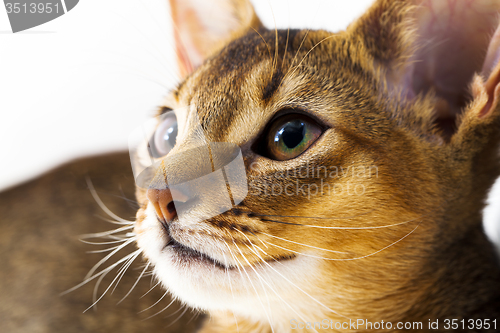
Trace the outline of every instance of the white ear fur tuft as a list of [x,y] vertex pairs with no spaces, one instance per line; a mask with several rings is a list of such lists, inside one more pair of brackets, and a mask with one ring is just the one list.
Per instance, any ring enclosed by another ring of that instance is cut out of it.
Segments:
[[488,97],[488,101],[478,116],[483,117],[491,113],[498,105],[500,94],[500,26],[499,26],[491,39],[481,73],[486,80],[484,87]]
[[499,62],[500,58],[500,26],[499,26],[491,39],[486,56],[483,66],[482,70],[482,74],[485,78],[489,77],[492,73],[494,69]]
[[189,74],[205,60],[217,51],[225,44],[231,40],[238,37],[243,34],[246,30],[251,28],[258,29],[261,25],[249,0],[170,0],[171,10],[173,22],[177,56],[181,78]]

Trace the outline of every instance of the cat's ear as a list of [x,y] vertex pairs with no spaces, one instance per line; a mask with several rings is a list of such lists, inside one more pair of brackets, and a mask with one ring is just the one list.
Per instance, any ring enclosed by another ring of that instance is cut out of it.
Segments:
[[206,59],[219,50],[230,41],[240,36],[250,29],[258,29],[262,26],[249,0],[169,0],[171,8],[171,13],[174,26],[174,33],[177,58],[181,77],[188,75]]
[[478,79],[473,84],[473,94],[477,96],[482,89],[484,97],[488,99],[485,105],[479,114],[480,117],[484,117],[488,115],[497,108],[500,96],[500,26],[499,26],[490,41],[488,49],[482,69],[482,80]]
[[[500,139],[500,68],[500,25],[491,38],[489,35],[489,43],[487,52],[483,62],[482,69],[479,73],[475,73],[470,87],[471,101],[465,108],[458,128],[457,135],[453,138],[455,142],[469,150],[477,150],[479,146],[490,146],[493,142],[493,150],[489,155],[497,156],[496,144]],[[493,136],[497,140],[492,140]]]
[[420,114],[416,117],[428,117],[426,121],[434,123],[427,128],[439,127],[442,134],[449,139],[458,129],[459,123],[465,113],[471,111],[470,104],[479,104],[479,99],[487,98],[486,104],[476,116],[485,117],[495,109],[500,90],[495,90],[499,82],[498,64],[500,53],[500,32],[494,33],[499,26],[500,10],[500,1],[494,0],[456,1],[442,0],[391,0],[378,0],[365,15],[347,29],[364,47],[366,52],[372,57],[374,65],[382,77],[384,93],[410,103],[420,95],[434,95],[434,104],[430,106],[431,111],[426,115]]

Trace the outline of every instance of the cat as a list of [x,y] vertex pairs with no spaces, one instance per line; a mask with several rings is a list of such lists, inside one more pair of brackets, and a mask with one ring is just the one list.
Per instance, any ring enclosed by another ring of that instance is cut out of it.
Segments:
[[[120,197],[133,195],[133,180],[129,156],[120,154],[84,159],[61,167],[33,181],[0,194],[1,235],[0,332],[142,332],[146,331],[193,332],[202,324],[201,332],[364,331],[370,323],[375,331],[498,331],[500,301],[498,260],[481,227],[481,212],[486,194],[498,172],[498,42],[497,1],[379,1],[345,31],[335,34],[323,31],[264,29],[248,1],[212,0],[218,17],[205,17],[205,1],[171,1],[175,25],[179,68],[184,78],[160,110],[162,120],[148,148],[158,158],[150,170],[163,166],[167,175],[198,178],[195,150],[185,150],[190,137],[172,113],[199,117],[195,129],[211,143],[233,143],[245,166],[247,194],[236,207],[189,225],[185,236],[178,214],[182,214],[182,195],[157,186],[149,188],[138,178],[136,192],[141,208],[127,232],[135,229],[137,244],[160,282],[180,303],[156,288],[140,299],[150,288],[148,279],[141,279],[127,300],[116,306],[137,278],[126,273],[114,294],[100,300],[98,311],[82,313],[89,305],[90,285],[59,297],[62,292],[78,284],[95,263],[94,257],[82,255],[89,248],[76,242],[77,235],[96,231],[95,215],[100,209],[88,188],[87,175],[112,215],[127,217],[134,214]],[[296,134],[299,127],[308,139],[286,150],[297,141],[272,135],[279,132]],[[158,302],[167,318],[139,312]],[[182,304],[210,313],[194,319]],[[227,192],[234,201],[242,183],[227,185]],[[433,73],[431,65],[437,65],[437,77],[421,75]],[[179,168],[175,158],[189,156]],[[447,21],[453,29],[440,30]],[[475,29],[478,37],[464,33]]]
[[[183,80],[165,99],[154,134],[130,152],[137,184],[136,197],[141,206],[137,213],[134,231],[137,244],[164,288],[189,307],[210,313],[200,332],[266,332],[370,330],[389,332],[407,329],[418,331],[498,331],[500,322],[500,264],[482,229],[482,210],[487,192],[499,174],[498,147],[500,118],[499,1],[482,0],[468,1],[419,1],[377,0],[365,14],[341,32],[266,29],[247,0],[188,1],[171,0],[178,64]],[[230,166],[244,165],[245,174],[233,175]],[[210,17],[204,15],[208,6],[215,6]]]

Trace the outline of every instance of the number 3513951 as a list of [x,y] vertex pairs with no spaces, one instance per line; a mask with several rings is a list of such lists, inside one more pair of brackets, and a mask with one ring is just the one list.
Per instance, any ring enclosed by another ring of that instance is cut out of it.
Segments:
[[492,329],[497,329],[497,319],[492,320],[488,319],[467,319],[469,320],[464,319],[460,320],[456,319],[444,319],[444,329],[449,329],[453,330],[458,329],[487,329],[485,330]]
[[63,8],[60,8],[60,4],[56,2],[57,3],[46,2],[48,3],[5,3],[6,9],[8,14],[15,13],[13,14],[23,13],[27,14],[44,13],[49,14],[53,12],[58,13]]

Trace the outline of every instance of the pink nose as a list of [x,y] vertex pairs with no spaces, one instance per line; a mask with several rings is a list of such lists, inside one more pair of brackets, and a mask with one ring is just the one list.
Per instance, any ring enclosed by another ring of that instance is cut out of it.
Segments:
[[167,223],[172,221],[177,215],[174,203],[173,196],[174,196],[176,201],[185,202],[189,198],[180,192],[175,190],[171,190],[167,188],[162,190],[152,189],[147,189],[147,196],[148,200],[152,203],[156,211],[158,218],[163,222]]

